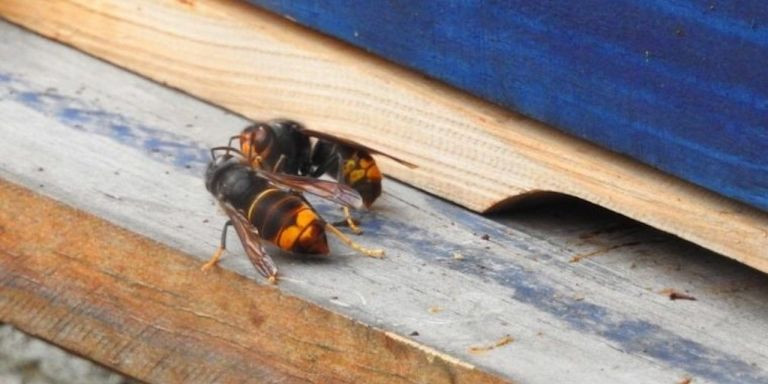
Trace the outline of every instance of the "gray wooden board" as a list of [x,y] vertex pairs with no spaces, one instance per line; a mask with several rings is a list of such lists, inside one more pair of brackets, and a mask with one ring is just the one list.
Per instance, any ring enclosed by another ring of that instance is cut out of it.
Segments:
[[[673,383],[690,376],[698,383],[767,383],[768,368],[768,280],[765,276],[695,246],[601,210],[577,204],[556,205],[548,210],[523,210],[491,220],[391,180],[385,180],[385,193],[372,211],[360,214],[366,234],[357,238],[362,244],[387,249],[385,260],[361,257],[332,240],[332,258],[320,262],[276,256],[283,277],[280,289],[356,319],[404,336],[523,383],[578,382],[601,383],[632,382]],[[224,218],[203,186],[201,174],[207,162],[207,147],[221,144],[245,125],[246,120],[0,21],[0,177],[11,180],[204,260],[215,250]],[[232,252],[221,265],[261,281],[238,247],[232,245]],[[484,353],[470,353],[469,348],[495,342],[509,334],[515,342]],[[698,301],[670,300],[658,292],[669,287],[695,295]],[[329,218],[340,217],[337,207],[313,199],[320,212]],[[596,253],[578,262],[569,262],[574,256]]]

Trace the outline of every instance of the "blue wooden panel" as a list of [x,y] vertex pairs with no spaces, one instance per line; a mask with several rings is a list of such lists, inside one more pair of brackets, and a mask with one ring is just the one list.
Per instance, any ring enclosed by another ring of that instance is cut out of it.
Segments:
[[768,211],[768,7],[760,0],[733,2],[678,0],[632,1],[623,0],[551,1],[509,1],[496,5],[477,1],[439,1],[338,2],[325,0],[249,0],[255,4],[342,39],[495,102],[710,189]]

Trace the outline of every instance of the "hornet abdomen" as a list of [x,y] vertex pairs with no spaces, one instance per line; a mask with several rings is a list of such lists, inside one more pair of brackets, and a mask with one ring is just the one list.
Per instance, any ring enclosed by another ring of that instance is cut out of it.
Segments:
[[325,223],[305,200],[298,195],[273,187],[268,187],[254,196],[246,207],[241,208],[246,217],[257,230],[262,238],[270,241],[283,250],[303,254],[328,254],[328,247],[325,232]]
[[382,175],[378,167],[370,154],[360,151],[353,151],[343,158],[343,169],[342,175],[345,180],[337,180],[348,185],[360,193],[364,203],[368,207],[381,195],[382,189]]

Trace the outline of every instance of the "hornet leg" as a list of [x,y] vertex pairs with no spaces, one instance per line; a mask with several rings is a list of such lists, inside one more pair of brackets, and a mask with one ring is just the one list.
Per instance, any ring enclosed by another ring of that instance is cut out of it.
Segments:
[[345,235],[338,229],[330,223],[326,223],[326,229],[335,235],[343,242],[348,246],[353,249],[367,256],[377,258],[382,258],[384,255],[384,251],[381,249],[371,249],[365,248],[355,242]]
[[357,222],[353,217],[352,219],[351,213],[349,208],[343,205],[342,209],[344,214],[344,220],[334,223],[334,225],[339,226],[345,226],[349,227],[354,234],[359,235],[363,233],[363,230],[358,227]]
[[222,231],[220,245],[213,255],[210,260],[201,267],[201,271],[206,271],[213,267],[217,265],[223,254],[226,249],[226,245],[227,231],[230,226],[232,226],[232,221],[230,220],[224,224]]
[[[358,227],[356,221],[352,218],[349,207],[344,206],[342,207],[346,224],[354,234],[359,235],[364,232]],[[340,182],[343,180],[344,175],[343,164],[343,160],[339,154],[338,159],[338,163],[336,179]]]

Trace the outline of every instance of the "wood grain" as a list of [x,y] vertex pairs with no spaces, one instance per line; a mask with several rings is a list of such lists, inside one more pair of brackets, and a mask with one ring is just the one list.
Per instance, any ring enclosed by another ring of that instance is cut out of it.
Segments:
[[[650,229],[619,216],[591,225],[571,225],[581,217],[594,218],[597,214],[564,207],[548,225],[534,224],[542,214],[502,224],[389,179],[384,179],[384,193],[373,211],[358,212],[365,234],[356,238],[363,245],[387,250],[384,260],[361,257],[331,238],[331,257],[319,261],[274,254],[284,276],[272,301],[258,307],[278,307],[286,295],[350,319],[383,331],[386,336],[427,352],[459,365],[471,364],[477,370],[496,373],[513,382],[537,384],[568,380],[603,384],[619,382],[673,382],[693,376],[697,383],[765,383],[768,379],[768,344],[757,335],[768,333],[768,285],[764,275],[671,236]],[[208,160],[207,149],[242,129],[248,120],[1,21],[0,77],[0,177],[50,197],[185,254],[200,266],[217,246],[224,217],[203,187],[201,175]],[[233,238],[229,256],[222,261],[221,268],[261,282]],[[171,313],[149,322],[187,337],[186,323]],[[315,199],[312,203],[329,221],[341,218],[339,208]],[[672,301],[657,292],[670,288],[692,294],[698,301]],[[515,341],[482,353],[472,353],[472,348],[493,345],[508,335]],[[171,292],[189,307],[202,298],[180,290]],[[47,322],[16,313],[29,331]],[[156,286],[177,272],[146,272]],[[195,283],[202,286],[220,271],[197,275]],[[161,260],[149,265],[165,266],[164,253],[150,253]],[[44,211],[30,211],[29,215],[44,220]],[[3,241],[22,241],[19,231]],[[69,224],[60,229],[67,235],[77,230]],[[93,323],[75,321],[88,332]],[[134,248],[124,250],[136,262]],[[79,341],[57,340],[65,346]],[[204,348],[184,343],[187,349]]]
[[390,335],[281,292],[273,287],[259,285],[234,273],[223,271],[208,275],[202,280],[198,262],[176,251],[9,183],[0,181],[0,319],[141,380],[160,383],[306,383],[387,383],[440,382],[501,383],[501,379],[473,369],[470,365],[403,338]]
[[355,139],[420,165],[417,170],[404,169],[382,158],[385,173],[477,211],[485,211],[505,205],[536,191],[552,191],[582,198],[674,234],[763,271],[768,271],[768,214],[720,196],[580,140],[387,63],[334,40],[317,35],[291,23],[241,3],[227,0],[208,0],[191,2],[142,0],[137,2],[62,0],[39,2],[8,0],[0,4],[0,16],[48,36],[249,117],[259,119],[289,116],[315,128]]
[[472,2],[398,1],[353,4],[326,0],[248,0],[272,12],[433,77],[619,153],[623,153],[679,177],[768,212],[768,126],[764,117],[768,109],[768,78],[762,63],[768,62],[768,36],[762,28],[768,21],[762,0],[715,4],[711,2],[658,0],[653,2],[593,0],[574,8],[569,0],[538,2],[515,0],[498,3]]

